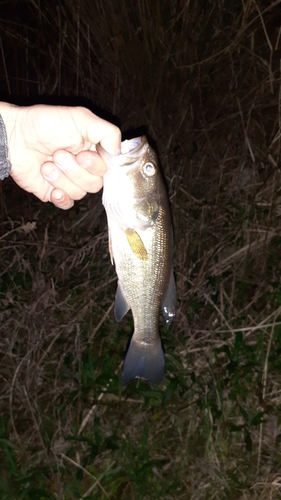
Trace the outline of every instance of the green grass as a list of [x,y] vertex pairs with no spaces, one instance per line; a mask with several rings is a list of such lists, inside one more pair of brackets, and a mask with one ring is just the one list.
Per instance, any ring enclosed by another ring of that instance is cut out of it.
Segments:
[[36,499],[200,500],[279,500],[281,493],[281,399],[280,172],[280,5],[249,1],[221,2],[117,2],[79,2],[42,3],[25,0],[26,22],[11,2],[0,20],[5,68],[0,75],[1,89],[15,96],[41,96],[63,102],[65,97],[89,98],[125,130],[144,127],[157,149],[169,190],[175,233],[175,269],[178,299],[177,316],[169,328],[160,323],[166,358],[164,384],[153,389],[136,380],[123,390],[120,378],[126,347],[134,326],[130,313],[117,325],[113,316],[116,276],[108,255],[106,221],[99,194],[88,196],[65,213],[18,190],[9,179],[3,183],[0,244],[0,319],[1,393],[0,416],[0,497],[4,500]]

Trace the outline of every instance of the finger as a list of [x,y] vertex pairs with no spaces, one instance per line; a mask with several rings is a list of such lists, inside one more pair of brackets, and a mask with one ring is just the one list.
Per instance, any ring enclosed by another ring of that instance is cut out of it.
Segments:
[[106,165],[101,157],[96,151],[86,150],[77,154],[75,158],[79,165],[85,168],[92,174],[99,176],[103,176],[105,173],[107,169]]
[[[120,155],[121,151],[121,134],[120,130],[116,127],[114,127],[118,130],[113,130],[110,135],[104,135],[99,141],[105,150],[109,153],[113,155]],[[108,134],[107,130],[105,130],[105,134]]]
[[[60,169],[71,182],[81,188],[86,192],[95,193],[99,191],[104,183],[102,178],[106,170],[106,166],[100,156],[95,151],[82,151],[77,156],[67,151],[61,150],[56,152],[53,157],[55,165]],[[62,185],[62,189],[64,189]]]
[[104,149],[109,153],[113,155],[119,155],[121,151],[121,132],[119,128],[111,123],[93,114],[92,112],[85,108],[81,108],[72,108],[73,112],[77,112],[80,116],[79,115],[79,120],[74,120],[83,126],[84,130],[81,130],[82,136],[93,144],[101,143]]
[[45,180],[47,180],[49,184],[55,188],[59,189],[68,195],[70,199],[74,200],[78,200],[85,196],[87,191],[81,188],[74,183],[52,162],[45,162],[41,167],[41,173]]
[[51,191],[50,196],[50,200],[55,206],[64,210],[70,209],[74,204],[74,202],[64,191],[55,188]]

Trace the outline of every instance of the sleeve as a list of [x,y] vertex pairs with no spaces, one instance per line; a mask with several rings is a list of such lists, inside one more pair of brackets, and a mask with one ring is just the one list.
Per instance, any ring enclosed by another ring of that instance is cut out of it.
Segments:
[[8,154],[7,137],[6,128],[2,117],[0,114],[0,180],[2,180],[10,175],[11,167],[11,163],[8,158]]

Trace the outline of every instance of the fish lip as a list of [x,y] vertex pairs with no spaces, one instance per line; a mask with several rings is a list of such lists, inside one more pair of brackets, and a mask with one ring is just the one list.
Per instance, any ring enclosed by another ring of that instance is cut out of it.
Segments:
[[139,139],[141,140],[140,141],[135,148],[132,149],[123,153],[122,152],[118,155],[113,155],[107,152],[99,142],[96,146],[97,153],[98,152],[104,153],[109,157],[116,157],[114,156],[121,157],[125,157],[126,155],[130,155],[135,152],[136,152],[142,148],[146,143],[149,144],[145,135],[142,135],[142,136],[122,141],[121,144],[121,152],[122,150],[122,145],[126,142],[135,142]]
[[[129,142],[140,140],[139,144],[133,149],[122,154],[117,155],[113,155],[109,153],[102,147],[99,142],[96,146],[96,150],[103,160],[108,162],[114,168],[119,167],[125,170],[126,167],[132,167],[135,162],[136,164],[139,160],[139,156],[142,150],[149,147],[147,139],[145,135],[137,137],[127,140]],[[122,151],[122,145],[127,141],[122,141],[121,146]],[[127,161],[123,160],[127,159]]]
[[[132,154],[139,151],[147,141],[147,139],[145,135],[141,136],[126,140],[121,142],[121,156],[131,155]],[[138,141],[138,143],[136,147],[131,149],[130,150],[123,153],[122,152],[122,145],[124,146],[126,142],[130,143],[131,142],[135,142]]]

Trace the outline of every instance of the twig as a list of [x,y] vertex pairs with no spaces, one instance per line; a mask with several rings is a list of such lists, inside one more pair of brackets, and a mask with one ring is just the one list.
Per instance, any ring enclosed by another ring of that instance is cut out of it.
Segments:
[[106,497],[107,498],[109,498],[109,496],[101,484],[98,478],[95,477],[95,476],[82,466],[63,453],[60,454],[62,458],[70,463],[76,467],[82,470],[83,470],[84,473],[95,480],[94,486],[98,485]]

